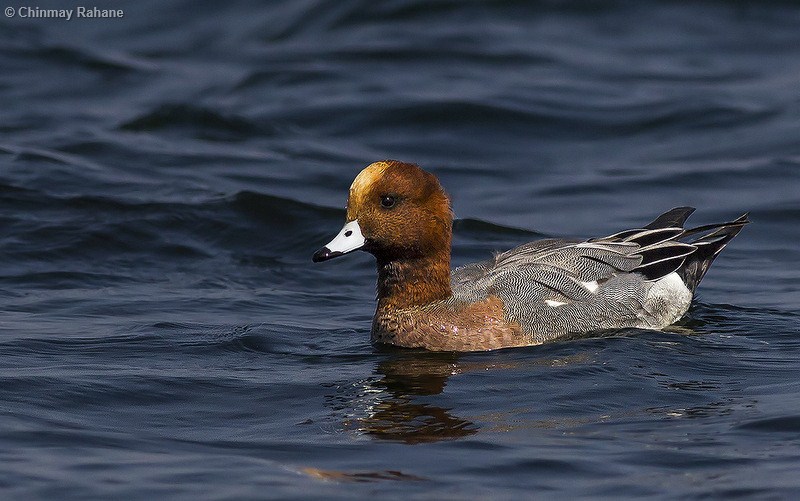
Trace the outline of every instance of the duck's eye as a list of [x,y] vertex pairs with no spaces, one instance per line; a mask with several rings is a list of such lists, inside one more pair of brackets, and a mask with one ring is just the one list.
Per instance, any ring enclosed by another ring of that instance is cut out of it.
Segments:
[[396,200],[394,196],[390,195],[383,195],[380,202],[382,207],[387,209],[390,208],[394,207]]

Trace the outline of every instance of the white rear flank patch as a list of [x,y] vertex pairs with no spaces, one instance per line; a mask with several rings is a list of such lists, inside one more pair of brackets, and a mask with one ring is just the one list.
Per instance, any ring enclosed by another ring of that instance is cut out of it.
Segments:
[[661,325],[656,328],[662,328],[673,323],[682,317],[688,309],[692,299],[692,293],[686,286],[680,277],[676,272],[673,272],[654,282],[648,293],[645,303],[646,308],[654,309],[660,312],[662,319]]
[[557,307],[562,306],[567,304],[567,303],[554,300],[547,299],[543,301],[549,306],[552,307]]
[[599,287],[599,285],[597,281],[589,281],[587,282],[580,282],[581,285],[588,290],[593,293],[596,293]]
[[688,298],[690,301],[692,295],[680,277],[676,272],[673,272],[654,282],[655,287],[651,289],[650,294],[656,293],[677,298]]

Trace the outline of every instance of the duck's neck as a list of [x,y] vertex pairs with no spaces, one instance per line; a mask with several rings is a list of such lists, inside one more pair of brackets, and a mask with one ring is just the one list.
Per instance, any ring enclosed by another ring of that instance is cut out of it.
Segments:
[[378,272],[377,297],[379,304],[379,308],[395,308],[399,309],[422,306],[448,298],[452,295],[450,283],[450,259],[449,252],[409,259],[393,260],[384,260],[378,259],[377,266]]

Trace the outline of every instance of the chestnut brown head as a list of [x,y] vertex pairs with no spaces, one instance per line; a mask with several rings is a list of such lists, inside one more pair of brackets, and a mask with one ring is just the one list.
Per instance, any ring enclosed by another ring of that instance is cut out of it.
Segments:
[[452,227],[452,214],[448,197],[435,176],[413,164],[395,161],[382,161],[373,163],[360,172],[351,185],[347,206],[347,221],[339,234],[327,245],[314,254],[313,260],[317,262],[326,260],[360,249],[370,252],[381,261],[421,258],[443,252],[449,253]]

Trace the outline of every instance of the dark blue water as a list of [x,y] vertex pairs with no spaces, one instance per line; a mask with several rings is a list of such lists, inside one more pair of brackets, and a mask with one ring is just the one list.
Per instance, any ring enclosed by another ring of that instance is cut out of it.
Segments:
[[[800,493],[800,9],[794,2],[678,2],[232,1],[221,3],[143,1],[87,4],[124,10],[123,19],[20,18],[18,0],[12,0],[15,17],[0,19],[0,496],[11,499],[198,499],[373,497],[448,499],[543,497],[792,498]],[[672,332],[623,331],[614,336],[478,354],[448,355],[376,349],[367,342],[374,303],[374,263],[366,253],[314,266],[310,255],[340,230],[347,187],[363,165],[386,157],[415,162],[437,174],[452,195],[456,216],[453,262],[459,265],[542,236],[597,236],[644,223],[673,206],[696,205],[695,224],[727,220],[749,210],[753,221],[723,253],[705,279],[689,316]],[[39,2],[41,8],[73,8],[63,2]]]

